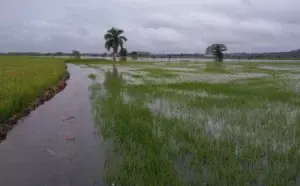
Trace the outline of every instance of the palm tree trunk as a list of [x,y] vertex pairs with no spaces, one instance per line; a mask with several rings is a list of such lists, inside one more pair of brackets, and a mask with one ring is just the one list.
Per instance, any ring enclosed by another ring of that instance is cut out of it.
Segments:
[[116,61],[116,54],[117,53],[113,52],[113,60]]
[[113,51],[114,49],[113,54],[113,59],[116,63],[116,58],[118,50],[117,46],[116,48],[115,46],[114,48]]

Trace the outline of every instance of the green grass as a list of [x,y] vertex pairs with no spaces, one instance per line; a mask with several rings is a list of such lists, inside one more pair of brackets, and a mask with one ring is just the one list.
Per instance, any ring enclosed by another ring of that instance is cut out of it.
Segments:
[[191,82],[175,83],[152,85],[134,85],[129,87],[132,89],[138,89],[141,91],[148,91],[150,88],[152,91],[157,90],[160,88],[165,88],[189,91],[205,91],[209,93],[222,93],[227,94],[233,96],[252,96],[261,97],[272,100],[286,100],[294,96],[294,94],[288,91],[283,90],[281,87],[276,86],[276,81],[271,82],[274,83],[274,86],[264,86],[263,82],[256,82],[256,83],[249,81],[252,83],[250,87],[247,83],[243,84],[237,83],[226,84],[222,83],[214,83],[214,84],[203,82]]
[[137,74],[133,74],[132,77],[137,78],[142,78],[144,76]]
[[[300,175],[300,153],[298,148],[300,144],[300,100],[299,93],[293,92],[283,85],[288,81],[275,76],[232,81],[227,83],[190,82],[162,84],[129,85],[124,83],[122,76],[107,73],[103,85],[96,84],[92,86],[92,100],[96,125],[107,144],[105,171],[104,178],[108,184],[123,185],[279,185],[295,185]],[[150,69],[150,73],[159,75],[167,70],[161,69]]]
[[[101,114],[95,116],[97,121],[100,121],[104,115],[105,126],[100,126],[104,138],[109,139],[112,137],[113,143],[118,143],[110,149],[115,152],[112,156],[108,155],[109,159],[118,154],[122,162],[122,166],[113,170],[106,166],[105,178],[107,182],[124,185],[166,185],[168,184],[177,185],[178,181],[175,173],[169,163],[157,158],[160,154],[159,150],[162,144],[160,141],[152,137],[152,129],[149,127],[152,122],[152,114],[149,110],[131,105],[123,104],[121,93],[122,88],[122,78],[119,76],[114,76],[107,72],[105,85],[109,92],[108,97],[102,98],[95,100],[94,105],[95,109],[100,109],[100,104],[103,104],[105,109]],[[93,87],[94,98],[97,97],[97,92],[102,90],[97,85]],[[136,111],[140,118],[134,118],[133,116]],[[119,160],[114,159],[110,160],[108,159],[110,165],[111,163]],[[137,132],[143,135],[138,135],[138,136],[134,134]],[[137,158],[132,158],[136,154],[137,154]],[[164,174],[157,174],[164,171]],[[165,179],[167,175],[170,179]],[[137,130],[134,132],[129,130]],[[113,127],[108,127],[109,124]]]
[[172,72],[174,71],[165,70],[157,68],[145,68],[140,71],[148,72],[148,76],[153,77],[171,78],[173,78],[177,76],[177,74],[175,73]]
[[227,70],[224,64],[216,62],[208,62],[210,63],[206,63],[206,65],[204,69],[204,72],[213,73],[232,73],[228,70]]
[[19,112],[35,99],[38,96],[42,93],[44,89],[49,88],[56,84],[61,76],[66,72],[65,65],[60,59],[49,58],[31,57],[0,56],[0,87],[1,85],[0,94],[0,124],[16,113]]
[[80,64],[112,64],[113,62],[112,60],[102,59],[77,59],[73,58],[71,59],[67,59],[66,58],[65,63]]

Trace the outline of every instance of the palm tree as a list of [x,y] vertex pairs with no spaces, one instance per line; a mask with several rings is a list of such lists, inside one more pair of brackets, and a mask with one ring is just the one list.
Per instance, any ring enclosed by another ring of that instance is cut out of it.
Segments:
[[206,55],[213,55],[216,61],[222,62],[224,57],[224,56],[223,52],[227,50],[227,47],[223,44],[214,44],[212,45],[207,47],[206,51]]
[[116,56],[118,52],[119,46],[122,50],[124,44],[127,40],[128,39],[124,36],[121,35],[125,32],[123,30],[112,27],[111,29],[107,30],[107,32],[104,36],[105,42],[105,47],[109,52],[112,47],[113,51],[113,58],[115,62],[116,60]]

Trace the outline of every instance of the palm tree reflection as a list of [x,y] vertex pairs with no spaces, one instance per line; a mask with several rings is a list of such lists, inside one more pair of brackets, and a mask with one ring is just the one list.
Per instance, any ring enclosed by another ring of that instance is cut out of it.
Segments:
[[119,73],[117,68],[115,64],[113,64],[113,68],[112,72],[110,71],[106,72],[105,75],[104,86],[108,94],[108,99],[112,99],[111,101],[115,102],[117,101],[121,101],[121,96],[122,86],[124,81],[122,77],[122,74]]

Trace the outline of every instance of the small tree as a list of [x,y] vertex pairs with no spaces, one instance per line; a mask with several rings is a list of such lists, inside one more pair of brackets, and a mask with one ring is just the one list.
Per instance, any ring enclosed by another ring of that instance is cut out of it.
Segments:
[[138,57],[138,53],[136,51],[132,51],[131,55],[133,59],[137,60]]
[[62,56],[64,54],[61,52],[57,52],[53,55],[56,56]]
[[107,57],[108,55],[109,54],[105,52],[101,55],[104,57]]
[[81,59],[80,58],[81,55],[79,51],[75,50],[72,51],[72,56],[77,59]]
[[206,52],[207,55],[212,55],[215,59],[216,61],[221,62],[222,62],[224,58],[224,53],[222,52],[227,51],[227,47],[223,44],[214,44],[212,45],[207,47]]
[[120,52],[119,53],[120,56],[122,61],[126,61],[127,60],[126,56],[127,58],[128,53],[126,48],[121,48]]

